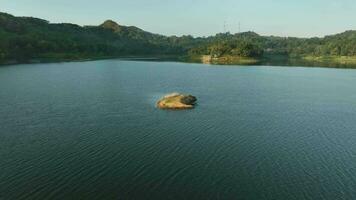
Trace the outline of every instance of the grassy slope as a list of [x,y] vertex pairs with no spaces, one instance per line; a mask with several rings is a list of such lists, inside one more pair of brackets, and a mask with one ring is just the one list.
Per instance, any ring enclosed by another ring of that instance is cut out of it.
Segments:
[[319,57],[315,56],[307,56],[302,58],[308,61],[319,62],[330,62],[344,64],[356,64],[356,56],[323,56]]

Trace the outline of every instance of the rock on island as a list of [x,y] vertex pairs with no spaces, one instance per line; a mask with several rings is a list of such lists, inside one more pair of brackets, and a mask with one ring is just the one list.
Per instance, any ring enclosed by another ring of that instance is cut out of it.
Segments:
[[167,95],[160,99],[157,103],[157,107],[161,109],[191,109],[195,106],[197,99],[195,96],[182,94],[178,93],[174,93]]

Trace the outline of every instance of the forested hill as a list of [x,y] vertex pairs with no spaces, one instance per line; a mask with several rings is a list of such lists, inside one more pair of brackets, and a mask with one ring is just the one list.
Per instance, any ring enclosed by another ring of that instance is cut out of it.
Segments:
[[24,62],[33,59],[41,59],[45,58],[52,59],[67,59],[71,60],[78,59],[106,57],[127,56],[182,54],[195,42],[194,38],[188,36],[178,37],[168,37],[143,31],[136,27],[121,26],[114,22],[109,20],[98,26],[80,26],[73,24],[66,23],[54,24],[41,19],[30,17],[17,17],[4,13],[0,13],[0,61],[11,61]]
[[103,58],[108,57],[131,56],[173,55],[177,56],[186,55],[210,55],[218,57],[226,55],[245,57],[260,57],[266,54],[276,54],[294,57],[315,56],[356,56],[356,31],[348,31],[343,33],[322,38],[300,38],[265,36],[261,36],[253,32],[248,32],[236,34],[224,33],[220,33],[214,36],[199,38],[194,38],[191,36],[184,36],[180,37],[172,36],[169,37],[157,34],[150,33],[133,26],[123,26],[111,20],[107,20],[100,25],[94,26],[79,26],[74,24],[64,23],[50,23],[46,20],[30,17],[17,17],[4,13],[0,13],[0,63],[19,62],[25,62],[33,60],[70,60]]
[[248,57],[256,57],[268,54],[274,54],[283,55],[291,57],[298,57],[313,56],[317,57],[330,56],[356,56],[356,31],[346,31],[346,32],[339,34],[323,37],[325,38],[303,38],[285,37],[265,36],[261,36],[253,32],[249,32],[238,34],[232,34],[228,33],[222,34],[218,34],[215,36],[207,38],[206,41],[199,46],[191,49],[189,53],[200,55],[212,55],[218,57],[226,55]]

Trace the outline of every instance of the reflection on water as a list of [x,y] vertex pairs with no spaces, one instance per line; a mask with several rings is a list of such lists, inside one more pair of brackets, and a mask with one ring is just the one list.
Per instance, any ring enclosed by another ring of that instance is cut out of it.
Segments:
[[206,57],[176,57],[172,56],[168,57],[162,57],[140,58],[128,58],[125,60],[131,60],[152,61],[156,62],[171,61],[176,61],[190,63],[201,63],[217,65],[242,65],[246,66],[250,65],[273,66],[286,66],[309,67],[315,67],[338,68],[356,68],[356,63],[344,61],[345,62],[338,62],[334,60],[310,60],[299,58],[292,58],[285,56],[278,56],[272,55],[274,56],[266,56],[261,58],[255,59],[241,59],[243,60],[235,59],[230,59],[223,61],[207,59]]

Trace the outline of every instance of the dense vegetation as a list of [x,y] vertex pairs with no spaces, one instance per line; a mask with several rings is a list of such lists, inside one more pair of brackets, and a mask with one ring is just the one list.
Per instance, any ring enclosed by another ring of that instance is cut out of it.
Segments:
[[4,13],[0,13],[0,59],[3,61],[15,61],[22,62],[34,59],[41,59],[45,58],[52,59],[77,59],[90,58],[109,57],[143,55],[172,55],[182,54],[187,51],[185,48],[189,48],[195,42],[194,38],[186,36],[180,37],[167,37],[146,32],[136,27],[131,27],[121,26],[112,21],[108,20],[99,26],[87,26],[83,27],[73,24],[64,23],[60,24],[52,24],[45,20],[29,17],[16,17]]
[[228,55],[230,56],[251,57],[258,57],[262,55],[264,51],[263,46],[264,41],[262,37],[255,33],[251,32],[245,32],[247,33],[237,34],[233,35],[228,33],[222,34],[218,34],[215,36],[206,38],[204,42],[200,46],[190,49],[189,52],[190,55],[211,55],[214,57],[220,57]]
[[121,26],[114,22],[109,20],[98,26],[80,26],[73,24],[64,23],[60,24],[52,24],[45,20],[29,17],[17,17],[4,13],[0,13],[0,62],[25,62],[38,59],[69,60],[92,58],[128,56],[171,55],[211,55],[214,57],[232,56],[243,57],[259,57],[269,54],[275,55],[275,54],[293,57],[301,57],[312,56],[316,57],[337,56],[356,56],[356,31],[348,31],[343,33],[322,38],[296,38],[284,37],[262,36],[252,32],[241,33],[237,34],[221,33],[214,36],[203,38],[194,38],[191,36],[186,36],[178,37],[174,36],[168,37],[162,35],[154,34],[144,31],[136,27]]
[[216,36],[207,38],[207,41],[202,45],[190,50],[191,54],[209,54],[217,57],[227,55],[247,57],[257,57],[266,54],[274,54],[283,55],[291,57],[319,56],[356,56],[356,31],[348,31],[343,33],[322,38],[297,38],[285,37],[263,36],[259,36],[257,33],[249,32],[238,34],[232,34],[228,33],[224,34],[217,34]]

